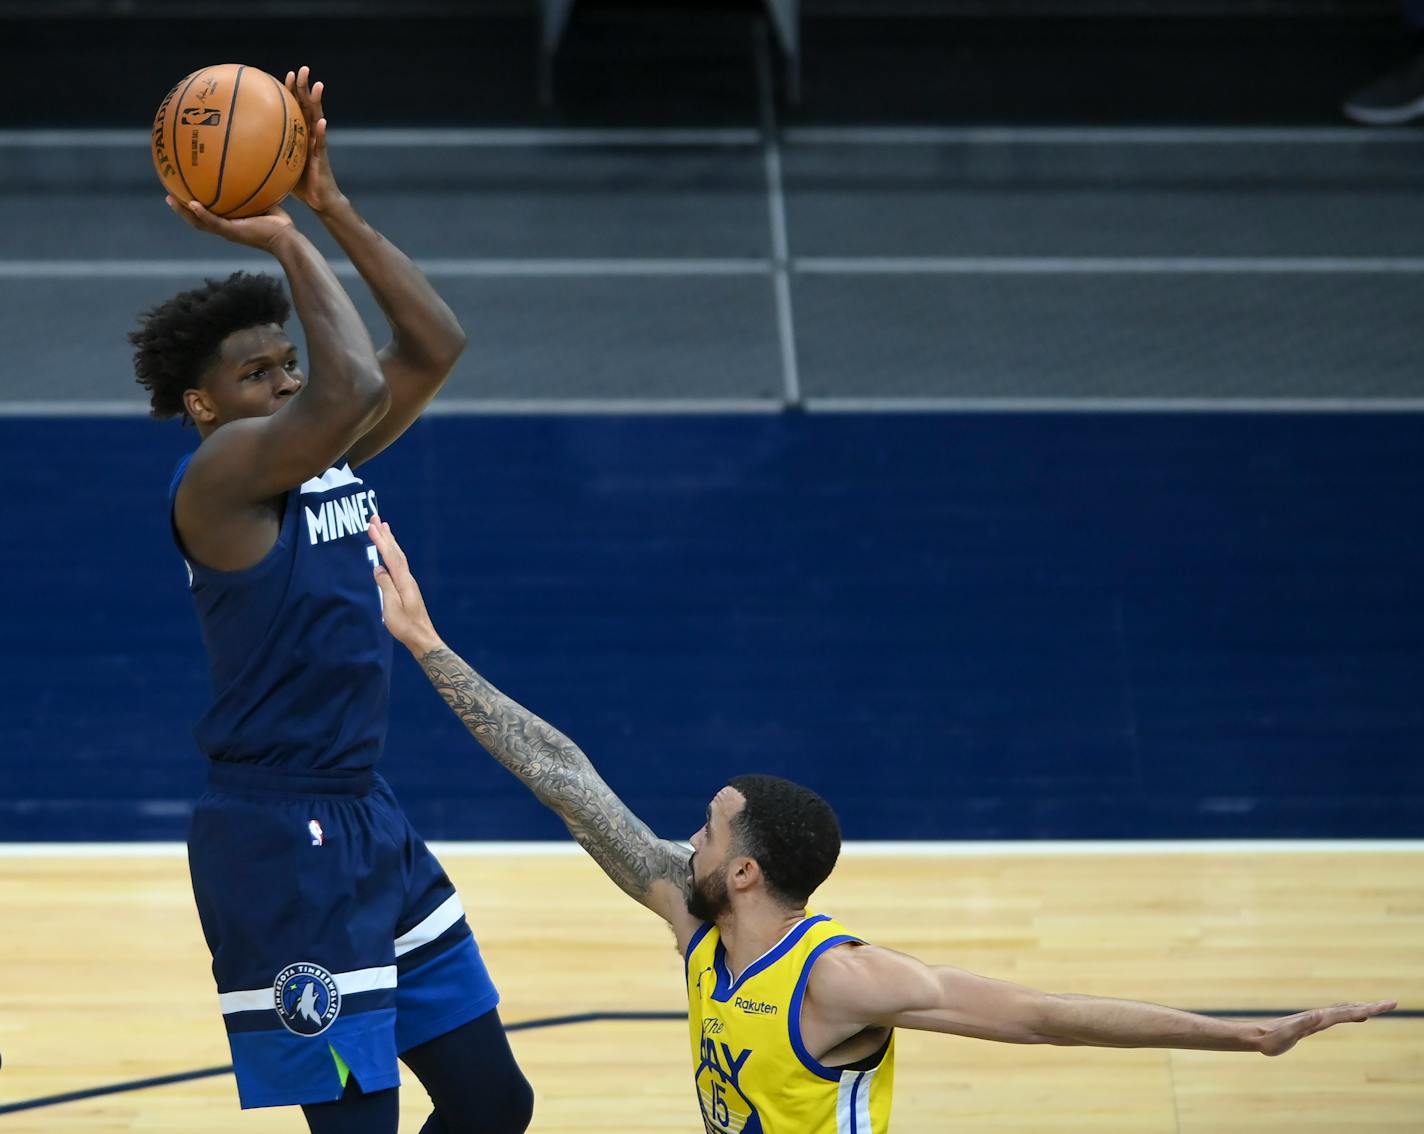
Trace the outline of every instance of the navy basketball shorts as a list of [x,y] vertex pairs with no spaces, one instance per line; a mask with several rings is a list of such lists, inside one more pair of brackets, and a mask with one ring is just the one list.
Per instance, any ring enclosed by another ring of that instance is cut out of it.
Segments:
[[202,928],[208,942],[242,1108],[318,1103],[339,1099],[351,1077],[368,1093],[399,1085],[398,1055],[491,1011],[499,1001],[455,891],[441,866],[409,824],[384,779],[370,772],[297,775],[246,765],[213,763],[207,790],[195,808],[188,844],[191,877]]

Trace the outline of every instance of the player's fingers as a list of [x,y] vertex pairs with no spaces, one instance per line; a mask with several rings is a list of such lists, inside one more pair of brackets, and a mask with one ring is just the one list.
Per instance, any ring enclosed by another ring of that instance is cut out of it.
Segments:
[[389,560],[390,542],[386,535],[378,516],[373,516],[368,525],[368,534],[383,560]]
[[1361,1022],[1391,1010],[1397,1005],[1389,1000],[1368,1003],[1357,1002],[1337,1005],[1327,1011],[1333,1017],[1332,1022]]
[[384,566],[378,565],[373,568],[377,584],[383,596],[384,607],[386,611],[403,609],[401,594],[392,577]]
[[191,215],[204,230],[217,233],[221,232],[227,227],[228,222],[224,221],[208,211],[201,203],[194,200],[187,203],[187,209]]
[[318,81],[313,86],[311,92],[311,97],[318,114],[320,113],[321,105],[325,90],[324,82]]
[[390,546],[393,559],[404,569],[409,570],[408,561],[406,555],[394,536],[389,524],[383,522],[385,533],[390,542]]
[[389,524],[382,521],[385,536],[389,544],[390,560],[404,570],[409,572],[408,560],[403,550],[394,536]]
[[389,525],[380,520],[379,516],[373,516],[369,528],[371,536],[383,561],[403,579],[409,577],[408,563],[404,554],[392,535]]
[[195,219],[189,210],[188,210],[171,195],[166,195],[164,199],[167,207],[181,217],[186,223],[195,228],[199,227]]
[[310,75],[310,68],[306,65],[302,65],[299,69],[297,79],[299,85],[303,93],[304,97],[310,97],[310,87],[309,83]]
[[222,233],[215,218],[196,201],[191,201],[186,203],[175,203],[174,208],[191,226],[197,230],[210,233]]
[[284,84],[288,90],[294,92],[296,77],[294,71],[288,70],[285,75]]

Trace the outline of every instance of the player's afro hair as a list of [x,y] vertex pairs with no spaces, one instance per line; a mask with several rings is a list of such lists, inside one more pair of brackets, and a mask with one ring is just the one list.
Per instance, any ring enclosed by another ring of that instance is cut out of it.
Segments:
[[235,331],[266,324],[284,325],[290,316],[290,303],[279,280],[271,276],[238,271],[222,281],[208,279],[203,286],[178,294],[143,313],[138,328],[127,336],[135,348],[134,361],[136,380],[150,393],[151,415],[159,420],[181,416],[185,426],[189,421],[182,398],[184,391],[193,387],[215,356],[223,340]]
[[828,803],[809,788],[772,775],[750,774],[733,777],[727,782],[744,796],[747,804],[731,821],[735,849],[757,860],[771,894],[789,906],[803,906],[814,890],[828,877],[840,853],[841,835],[837,818]]

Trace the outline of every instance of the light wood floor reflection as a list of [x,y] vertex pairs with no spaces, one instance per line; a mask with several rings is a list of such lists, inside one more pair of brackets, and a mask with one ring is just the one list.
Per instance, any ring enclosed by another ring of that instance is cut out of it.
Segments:
[[[1405,1009],[1424,1010],[1424,853],[1328,853],[873,855],[847,854],[815,904],[869,939],[942,962],[1052,990],[1147,999],[1197,1009],[1294,1009],[1348,999],[1397,998]],[[0,1104],[227,1064],[229,1058],[181,854],[0,855]],[[1316,1036],[1280,1060],[1234,1054],[1013,1047],[917,1033],[901,1034],[893,1129],[899,1134],[1071,1131],[1111,1134],[1304,1134],[1424,1131],[1424,1019],[1385,1019]],[[501,994],[506,1022],[587,1012],[682,1011],[680,964],[667,931],[577,854],[478,854],[437,848],[459,889]],[[699,1131],[683,1021],[596,1022],[517,1032],[511,1042],[539,1097],[533,1129],[544,1134]],[[222,1075],[0,1115],[0,1134],[135,1131],[253,1133],[305,1130],[297,1111],[239,1112],[231,1078]],[[418,1131],[426,1111],[418,1083],[405,1074],[402,1131]]]

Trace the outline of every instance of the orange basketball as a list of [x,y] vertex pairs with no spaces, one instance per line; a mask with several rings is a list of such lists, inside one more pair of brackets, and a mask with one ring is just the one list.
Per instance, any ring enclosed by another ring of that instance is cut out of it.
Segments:
[[255,67],[224,63],[196,71],[174,86],[162,101],[152,126],[151,149],[158,175],[169,194],[185,203],[195,199],[214,214],[236,219],[261,213],[286,197],[304,172],[308,141],[306,124],[296,99],[278,79]]

